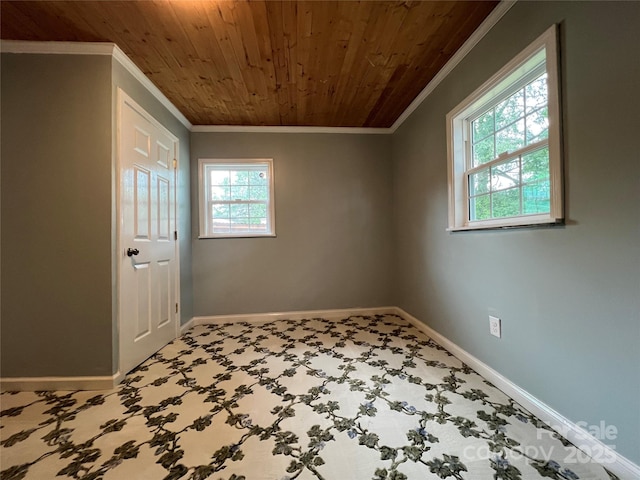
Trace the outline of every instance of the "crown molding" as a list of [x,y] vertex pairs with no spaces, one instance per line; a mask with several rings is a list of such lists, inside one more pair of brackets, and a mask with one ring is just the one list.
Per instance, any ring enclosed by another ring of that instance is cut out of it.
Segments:
[[38,41],[7,40],[0,40],[0,51],[3,53],[28,54],[58,54],[81,55],[113,55],[113,52],[116,47],[115,43],[101,42],[72,42]]
[[238,133],[294,133],[301,134],[305,133],[348,134],[388,134],[392,133],[390,128],[369,128],[347,127],[325,127],[303,126],[236,126],[214,125],[194,125],[191,129],[192,132]]

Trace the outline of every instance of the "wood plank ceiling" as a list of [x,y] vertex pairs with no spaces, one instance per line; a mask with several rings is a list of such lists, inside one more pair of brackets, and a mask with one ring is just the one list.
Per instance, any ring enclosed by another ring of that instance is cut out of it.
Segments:
[[197,0],[111,1],[1,1],[1,39],[53,41],[111,42],[116,43],[194,125],[255,125],[362,127],[390,127],[394,122],[496,5],[498,1],[233,1]]

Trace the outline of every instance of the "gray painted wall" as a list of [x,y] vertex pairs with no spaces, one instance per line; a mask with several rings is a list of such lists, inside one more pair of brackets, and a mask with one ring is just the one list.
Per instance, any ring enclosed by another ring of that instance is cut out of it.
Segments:
[[1,117],[2,131],[1,154],[1,263],[2,377],[65,375],[103,375],[112,373],[111,232],[112,219],[111,146],[111,60],[105,56],[30,55],[2,54]]
[[[194,315],[213,315],[336,308],[381,306],[390,304],[391,193],[390,137],[376,135],[209,133],[193,133],[191,137],[192,214]],[[277,238],[213,239],[198,239],[198,158],[252,158],[274,158]]]
[[179,229],[184,235],[180,247],[182,321],[192,318],[189,176],[189,131],[130,74],[109,56],[2,54],[2,306],[2,377],[75,376],[110,375],[118,370],[117,302],[115,248],[117,244],[116,179],[117,86],[125,91],[179,138],[181,160],[178,179]]
[[[542,2],[518,2],[393,136],[395,246],[397,262],[394,299],[402,307],[570,419],[598,426],[600,420],[619,429],[618,439],[604,441],[615,445],[619,453],[640,464],[640,215],[640,156],[637,144],[640,98],[640,65],[638,53],[640,42],[640,3]],[[447,172],[445,115],[510,59],[553,23],[561,24],[567,226],[559,228],[461,233],[447,233]],[[503,321],[503,339],[488,335],[488,313],[496,313]]]

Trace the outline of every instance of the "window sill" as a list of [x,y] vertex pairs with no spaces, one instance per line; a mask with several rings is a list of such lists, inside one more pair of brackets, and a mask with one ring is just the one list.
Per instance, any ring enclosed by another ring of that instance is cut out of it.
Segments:
[[239,234],[229,234],[207,235],[199,235],[197,239],[220,239],[241,238],[274,238],[277,236],[275,233],[261,234],[256,234],[243,233]]
[[529,218],[513,219],[507,223],[508,222],[482,222],[456,227],[448,227],[445,231],[452,232],[470,231],[481,230],[501,230],[521,228],[540,228],[560,226],[564,225],[564,218],[552,218],[546,217],[544,218]]

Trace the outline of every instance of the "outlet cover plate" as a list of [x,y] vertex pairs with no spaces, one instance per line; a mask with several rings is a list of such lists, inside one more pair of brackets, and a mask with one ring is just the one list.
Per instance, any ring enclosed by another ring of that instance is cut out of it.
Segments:
[[492,335],[496,337],[501,338],[501,319],[493,316],[489,316],[489,323],[491,336]]

